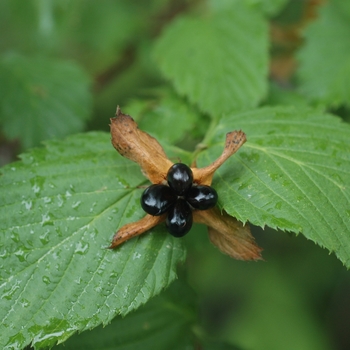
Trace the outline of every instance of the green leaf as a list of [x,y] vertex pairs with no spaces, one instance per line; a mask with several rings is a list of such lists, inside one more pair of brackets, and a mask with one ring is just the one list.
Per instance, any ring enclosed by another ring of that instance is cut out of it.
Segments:
[[34,52],[42,43],[40,39],[40,34],[38,37],[38,18],[39,14],[37,10],[38,6],[38,2],[30,1],[23,2],[20,0],[2,0],[0,3],[0,19],[1,29],[3,33],[6,29],[6,35],[2,35],[0,39],[0,43],[2,51],[17,49],[21,47],[24,51]]
[[[257,8],[264,13],[270,16],[276,15],[286,4],[288,0],[243,0],[247,5],[256,7]],[[210,7],[214,10],[222,10],[233,9],[238,5],[236,4],[243,1],[241,0],[208,0]]]
[[[249,271],[252,280],[248,290],[246,289],[241,305],[235,316],[237,320],[227,334],[243,349],[271,349],[281,347],[285,350],[308,349],[330,350],[335,348],[330,343],[327,333],[319,325],[315,316],[315,312],[311,312],[315,296],[308,295],[304,287],[301,283],[300,278],[296,281],[287,273],[281,273],[281,267],[274,261],[268,261],[272,263],[260,269],[245,270],[246,275]],[[314,291],[318,293],[323,292],[322,288]],[[298,334],[297,340],[294,335]]]
[[98,74],[115,63],[122,49],[143,37],[147,36],[150,27],[148,25],[149,17],[153,15],[156,9],[147,1],[128,2],[124,0],[102,0],[98,2],[92,1],[62,1],[58,0],[46,1],[29,0],[24,3],[20,0],[1,0],[0,5],[0,17],[1,29],[7,33],[0,38],[0,46],[3,51],[9,51],[16,50],[27,53],[45,53],[62,57],[73,57],[91,72]]
[[207,13],[201,17],[181,17],[168,26],[154,47],[154,55],[162,72],[174,85],[177,92],[188,97],[191,102],[198,105],[202,111],[216,115],[234,110],[256,106],[266,94],[267,86],[268,56],[268,29],[267,24],[262,14],[247,6],[242,2],[238,2],[233,10],[211,13]]
[[124,315],[137,308],[170,284],[175,279],[175,267],[185,256],[181,241],[167,234],[164,227],[158,227],[139,237],[131,240],[114,250],[107,249],[116,230],[124,224],[140,219],[144,214],[139,204],[139,200],[142,190],[138,187],[147,183],[137,164],[121,157],[110,144],[110,135],[105,133],[91,133],[72,136],[63,141],[49,141],[44,148],[36,149],[22,156],[22,161],[4,167],[0,183],[0,296],[0,349],[6,345],[20,348],[32,342],[36,349],[62,342],[77,331],[93,328],[102,323],[107,324],[118,314]]
[[278,84],[272,82],[269,87],[270,89],[269,94],[264,104],[268,106],[273,106],[271,105],[277,106],[281,105],[298,106],[298,107],[303,106],[307,107],[309,104],[307,98],[294,90],[279,86]]
[[252,224],[263,227],[267,226],[295,232],[300,232],[308,238],[332,252],[348,267],[350,266],[350,126],[333,116],[324,114],[319,111],[300,108],[277,107],[260,109],[237,114],[232,114],[222,119],[213,132],[213,136],[208,143],[209,149],[201,154],[198,164],[203,165],[213,161],[222,151],[226,133],[234,129],[241,129],[246,133],[248,141],[241,149],[216,172],[213,185],[218,191],[220,204],[227,212],[245,223],[248,219]]
[[123,109],[136,120],[140,129],[146,129],[151,134],[172,144],[181,141],[187,133],[194,131],[198,131],[199,127],[202,129],[204,135],[204,129],[207,125],[207,121],[196,109],[191,106],[182,98],[175,94],[172,89],[164,88],[158,92],[156,98],[147,100],[133,100]]
[[213,340],[209,340],[204,342],[201,344],[201,349],[206,350],[214,350],[212,349],[219,350],[243,350],[243,349],[228,343],[221,341]]
[[0,61],[0,120],[5,134],[9,139],[19,138],[23,147],[27,148],[38,144],[43,140],[55,137],[61,137],[82,130],[90,114],[91,104],[91,96],[89,90],[89,79],[80,67],[70,62],[54,60],[42,57],[28,57],[17,55],[6,55]]
[[278,14],[286,5],[288,2],[288,0],[247,0],[248,3],[261,9],[266,15],[270,16],[274,16]]
[[338,106],[342,104],[350,105],[350,14],[350,8],[349,3],[341,0],[333,0],[321,7],[320,11],[319,18],[310,24],[305,31],[305,45],[300,51],[298,55],[299,61],[299,68],[298,75],[300,79],[300,91],[306,96],[313,101],[331,106]]
[[99,74],[103,71],[116,63],[118,56],[125,47],[138,40],[149,30],[146,24],[151,11],[149,6],[142,2],[128,2],[124,0],[103,0],[98,2],[92,1],[87,2],[75,1],[66,2],[63,6],[62,1],[58,1],[56,5],[59,8],[52,12],[54,16],[61,9],[61,16],[56,16],[55,20],[59,24],[58,28],[61,36],[63,44],[69,52],[79,59],[90,71]]
[[124,318],[120,317],[116,317],[110,325],[105,328],[101,326],[90,332],[85,332],[80,335],[76,335],[71,338],[65,343],[58,347],[58,349],[74,350],[77,349],[93,350],[97,349],[102,350],[108,349],[123,350],[142,349],[147,350],[182,349],[193,348],[193,337],[192,330],[196,317],[196,313],[194,307],[194,292],[185,284],[177,281],[171,285],[167,291],[149,301],[146,305],[131,313]]

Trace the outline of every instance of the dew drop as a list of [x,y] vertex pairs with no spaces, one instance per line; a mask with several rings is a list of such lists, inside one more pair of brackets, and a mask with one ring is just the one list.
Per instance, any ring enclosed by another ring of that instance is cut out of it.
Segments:
[[49,222],[51,218],[50,217],[48,213],[44,214],[42,214],[42,221],[39,223],[43,226],[48,222]]
[[6,258],[7,256],[7,250],[5,249],[1,252],[0,253],[0,258]]
[[64,203],[62,198],[61,195],[58,195],[57,198],[57,203],[58,207],[62,207],[63,203]]
[[94,209],[97,204],[97,202],[93,202],[93,203],[89,211],[91,212],[89,213],[93,212]]
[[28,254],[26,254],[24,250],[21,249],[17,251],[14,254],[19,260],[21,262],[27,261],[26,260]]
[[[9,344],[11,344],[11,349],[22,349],[23,347],[23,345],[26,341],[25,337],[20,333],[16,333],[16,334],[10,337],[9,340]],[[5,326],[5,329],[14,329],[14,325],[12,324]],[[9,349],[9,347],[5,348],[8,349]]]
[[134,252],[133,256],[133,260],[138,259],[141,257],[141,254],[137,252]]
[[80,254],[84,254],[87,250],[89,248],[89,244],[87,243],[83,244],[82,242],[78,242],[76,245],[75,249],[75,253]]
[[94,239],[98,233],[98,230],[96,228],[92,228],[90,231],[90,235],[91,239]]
[[49,241],[49,230],[46,231],[41,235],[39,237],[40,240],[43,245],[46,245]]
[[23,299],[20,300],[20,303],[22,307],[28,307],[30,303],[28,300],[23,298]]
[[16,283],[12,285],[9,289],[5,290],[2,291],[1,299],[4,299],[11,300],[13,296],[17,289],[19,289],[19,282],[17,281]]
[[296,200],[298,203],[304,200],[304,197],[302,196],[298,196],[297,195]]
[[122,296],[124,299],[127,298],[127,297],[129,293],[129,288],[127,285],[124,289],[124,291],[122,295]]
[[26,210],[30,210],[32,207],[32,201],[29,200],[27,201],[24,200],[20,203],[24,205]]
[[96,286],[94,290],[98,293],[101,293],[102,289],[101,286],[97,286],[97,288]]
[[43,276],[42,279],[43,282],[47,285],[51,283],[51,281],[49,277],[47,276]]
[[74,209],[78,207],[81,203],[81,201],[76,201],[78,202],[74,202],[72,205],[73,210]]
[[271,173],[267,175],[274,181],[278,180],[279,179],[279,175],[277,174],[271,174]]
[[280,210],[282,207],[282,202],[277,202],[275,205],[275,209],[276,209]]
[[50,197],[43,197],[44,204],[45,203],[51,203],[51,201],[52,201]]
[[18,243],[20,241],[19,234],[16,232],[12,232],[10,238],[16,243]]
[[64,331],[57,331],[59,332],[48,333],[44,332],[40,332],[40,333],[34,336],[32,343],[37,345],[46,340],[52,338],[56,338],[61,336],[66,332]]
[[40,187],[36,184],[32,186],[32,189],[35,194],[39,193],[40,191]]

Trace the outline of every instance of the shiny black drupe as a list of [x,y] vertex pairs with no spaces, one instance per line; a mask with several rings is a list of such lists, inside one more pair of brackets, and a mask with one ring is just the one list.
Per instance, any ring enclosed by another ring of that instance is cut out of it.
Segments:
[[203,185],[197,185],[193,183],[193,174],[191,169],[186,165],[182,163],[176,163],[168,170],[167,177],[168,185],[162,184],[153,184],[144,191],[141,197],[141,205],[145,212],[154,216],[158,216],[167,213],[166,224],[169,233],[176,237],[182,237],[192,228],[193,219],[192,210],[206,210],[215,206],[217,202],[218,198],[217,192],[212,187]]
[[169,209],[168,214],[166,221],[167,228],[170,234],[176,237],[181,237],[185,235],[191,229],[193,220],[192,211],[187,201],[181,198],[178,198],[173,206]]
[[168,186],[164,185],[160,185],[154,184],[147,188],[143,193],[141,197],[141,205],[144,211],[149,214],[154,216],[158,216],[166,212],[176,201],[177,197],[173,190]]
[[175,163],[169,170],[167,176],[167,180],[170,187],[171,188],[175,191],[178,196],[182,196],[186,194],[187,191],[191,188],[193,181],[193,177],[192,170],[186,165],[182,163]]
[[185,198],[192,207],[196,209],[202,210],[206,210],[215,206],[217,202],[218,198],[217,192],[212,187],[203,185],[200,185],[196,186],[192,186],[189,190]]

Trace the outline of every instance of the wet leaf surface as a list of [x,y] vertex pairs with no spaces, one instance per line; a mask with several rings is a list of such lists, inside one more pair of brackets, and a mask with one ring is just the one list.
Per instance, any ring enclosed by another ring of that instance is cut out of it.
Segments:
[[[178,93],[185,96],[194,104],[198,105],[201,110],[210,113],[215,116],[234,110],[253,107],[265,96],[267,90],[266,79],[268,67],[268,28],[267,23],[262,15],[252,7],[248,6],[243,2],[236,2],[233,8],[205,14],[200,17],[183,16],[178,18],[168,26],[156,43],[154,50],[154,56],[164,76],[171,81]],[[254,42],[250,39],[254,36]]]
[[209,148],[200,155],[198,162],[200,166],[206,164],[216,158],[222,148],[222,141],[227,129],[238,128],[244,130],[247,135],[247,141],[237,154],[222,165],[215,174],[213,184],[219,195],[219,205],[231,215],[244,222],[248,221],[255,225],[276,228],[302,234],[316,243],[334,253],[346,266],[350,267],[350,132],[349,126],[334,116],[312,109],[284,107],[265,108],[227,116],[219,122],[208,144]]
[[147,234],[126,243],[115,251],[106,249],[116,229],[124,224],[141,218],[144,214],[139,204],[139,198],[143,190],[137,187],[147,183],[137,164],[119,156],[110,143],[110,135],[105,133],[90,133],[69,138],[64,141],[50,142],[43,148],[34,150],[22,156],[22,160],[5,167],[0,182],[0,215],[2,219],[0,225],[0,278],[1,348],[7,344],[22,347],[32,342],[37,347],[48,346],[65,339],[75,332],[94,327],[102,323],[107,323],[117,314],[124,315],[137,308],[170,284],[175,277],[175,266],[185,258],[182,242],[168,235],[162,227],[152,230]]

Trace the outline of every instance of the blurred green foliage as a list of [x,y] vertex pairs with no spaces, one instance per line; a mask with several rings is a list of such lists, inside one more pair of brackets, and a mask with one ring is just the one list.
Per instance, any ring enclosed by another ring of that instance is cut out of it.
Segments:
[[[90,130],[108,130],[108,122],[118,104],[139,121],[143,128],[160,138],[187,149],[192,149],[206,134],[211,122],[224,112],[263,105],[317,106],[325,110],[331,109],[345,120],[349,120],[350,80],[350,14],[349,1],[329,0],[326,4],[305,0],[222,0],[218,1],[192,0],[100,0],[1,0],[0,8],[0,165],[13,161],[21,150],[40,145],[41,141]],[[188,250],[187,262],[180,269],[178,285],[122,319],[119,315],[110,325],[75,335],[65,343],[68,348],[79,348],[79,344],[92,344],[95,349],[133,349],[146,336],[144,348],[155,349],[154,344],[166,344],[167,348],[230,349],[325,349],[345,350],[350,348],[350,305],[349,301],[350,279],[348,272],[335,257],[303,237],[269,229],[252,228],[260,247],[264,247],[264,262],[252,263],[234,261],[213,248],[199,225],[184,240]],[[246,31],[240,32],[226,16],[221,29],[216,19],[217,14],[233,11],[239,1],[246,5],[248,22],[250,10],[259,25],[248,36]],[[220,35],[231,27],[243,45],[228,49],[229,41]],[[227,81],[227,72],[238,77],[247,70],[253,81],[244,81],[243,95],[235,79]],[[187,50],[178,57],[168,37],[180,32],[175,44]],[[228,63],[236,51],[240,66],[230,71]],[[194,57],[206,57],[206,71],[190,59]],[[208,32],[195,33],[191,26],[199,22]],[[200,44],[191,56],[188,51],[198,39]],[[209,70],[217,66],[221,68],[220,74],[208,74]],[[159,317],[167,326],[147,321]],[[217,101],[228,104],[219,108],[216,116],[215,105]],[[234,104],[245,99],[247,95],[251,97],[247,103]],[[189,38],[191,46],[181,46]],[[242,50],[253,52],[247,58]],[[186,291],[185,298],[176,288]],[[186,26],[190,26],[191,32],[186,35]],[[223,52],[213,52],[223,46]],[[175,125],[167,125],[172,118]],[[223,94],[212,97],[218,91]],[[96,343],[91,343],[91,334]]]

